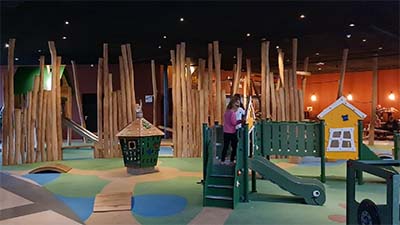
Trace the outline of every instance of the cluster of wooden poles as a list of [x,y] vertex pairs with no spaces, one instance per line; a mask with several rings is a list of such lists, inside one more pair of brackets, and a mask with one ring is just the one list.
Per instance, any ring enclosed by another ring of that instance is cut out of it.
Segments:
[[108,60],[108,44],[103,44],[103,57],[98,60],[97,98],[97,118],[99,142],[95,145],[95,158],[109,158],[121,156],[121,152],[116,134],[130,123],[136,119],[136,107],[134,77],[134,72],[131,48],[130,44],[121,45],[122,56],[119,56],[120,86],[120,90],[113,90],[112,78],[113,74],[109,73]]
[[[173,141],[175,157],[196,157],[201,156],[201,132],[200,127],[204,123],[211,125],[218,123],[223,124],[223,114],[226,109],[226,91],[221,86],[221,57],[218,40],[208,44],[208,60],[198,59],[198,69],[192,74],[190,58],[185,57],[185,43],[181,43],[176,46],[176,51],[171,50],[173,101]],[[261,93],[258,94],[254,85],[256,78],[251,71],[251,60],[246,58],[246,73],[242,73],[242,49],[237,49],[236,63],[233,70],[233,81],[230,88],[230,95],[239,93],[243,96],[244,104],[248,101],[248,97],[255,93],[260,102],[259,110],[262,118],[274,121],[304,121],[304,93],[307,77],[312,74],[308,72],[308,56],[304,61],[304,71],[297,71],[297,39],[292,39],[292,65],[289,69],[284,68],[284,52],[278,48],[278,76],[275,77],[270,68],[269,49],[269,42],[264,40],[261,44]],[[242,91],[239,91],[240,82],[243,82]]]
[[40,72],[39,76],[35,76],[33,90],[23,95],[14,96],[14,59],[15,39],[10,39],[8,51],[8,74],[4,78],[5,107],[3,114],[3,165],[11,165],[38,162],[58,160],[62,160],[61,146],[63,141],[62,137],[61,120],[61,98],[60,77],[61,57],[57,56],[56,50],[54,42],[49,42],[52,65],[46,69],[51,70],[51,88],[46,89],[44,84],[45,60],[44,56],[40,56]]

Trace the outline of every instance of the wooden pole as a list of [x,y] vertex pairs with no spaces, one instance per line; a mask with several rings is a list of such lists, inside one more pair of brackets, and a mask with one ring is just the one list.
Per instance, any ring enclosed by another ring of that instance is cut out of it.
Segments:
[[218,105],[221,104],[222,99],[221,94],[221,66],[219,48],[219,43],[218,41],[214,41],[213,44],[215,68],[216,76],[215,81],[216,79],[216,105],[217,107],[216,116],[215,120],[219,123],[221,124],[222,122],[222,114],[221,107]]
[[121,103],[117,101],[117,93],[115,90],[113,93],[112,91],[113,115],[113,148],[114,154],[113,152],[113,157],[118,157],[119,155],[118,143],[118,139],[116,135],[118,132],[118,105]]
[[340,76],[338,92],[337,98],[340,98],[343,94],[342,95],[343,87],[344,83],[345,75],[346,68],[348,55],[349,49],[344,49],[343,52],[341,68],[340,72]]
[[38,95],[40,78],[39,76],[35,76],[34,83],[34,85],[32,93],[32,98],[30,103],[31,107],[31,117],[30,126],[29,137],[31,144],[29,147],[30,156],[31,162],[35,162],[36,161],[35,152],[35,139],[36,141],[35,133],[37,121],[37,107]]
[[126,98],[127,124],[131,123],[133,120],[133,115],[135,112],[135,108],[132,108],[132,98],[131,81],[132,77],[130,75],[129,68],[129,64],[128,60],[127,51],[126,45],[122,45],[121,47],[123,62],[124,66],[125,84]]
[[[178,134],[177,119],[178,121],[177,114],[178,116],[177,110],[177,106],[176,108],[177,102],[176,92],[177,87],[176,80],[177,75],[176,70],[177,65],[176,64],[176,59],[175,52],[174,50],[170,50],[171,63],[172,73],[172,95],[173,107],[172,106],[173,113],[172,111],[173,118],[172,116],[173,122],[173,138],[172,136],[173,141],[173,145],[174,151],[173,150],[174,157],[177,157],[178,137],[177,139]],[[177,48],[177,53],[178,51],[178,46]]]
[[248,96],[251,96],[251,88],[250,84],[251,74],[251,59],[246,59],[246,76],[244,88],[244,105],[247,106]]
[[111,148],[109,139],[110,135],[109,133],[110,129],[110,117],[111,119],[110,110],[110,104],[109,79],[108,58],[108,44],[104,43],[106,44],[103,44],[103,79],[104,86],[103,87],[104,92],[103,111],[103,116],[104,114],[103,121],[104,125],[103,129],[104,129],[103,133],[104,139],[104,155],[102,155],[106,158],[109,158]]
[[57,120],[57,78],[57,65],[57,53],[56,51],[54,42],[50,41],[48,42],[51,55],[52,67],[52,82],[51,91],[50,104],[50,108],[48,112],[50,130],[51,140],[52,154],[52,158],[49,159],[51,160],[56,160],[59,158],[58,155],[58,141]]
[[[302,83],[302,88],[303,94],[305,93],[306,87],[307,76],[303,76]],[[304,61],[304,72],[308,72],[309,61],[309,57],[306,57]]]
[[135,91],[134,74],[133,59],[132,61],[131,45],[129,44],[126,45],[127,50],[128,62],[129,68],[130,84],[131,90],[130,88],[131,93],[132,115],[133,120],[137,119],[136,118],[136,102]]
[[48,119],[47,118],[46,125],[46,142],[47,146],[46,151],[46,161],[53,161],[54,159],[54,153],[53,148],[55,148],[53,138],[54,136],[52,132],[53,131],[53,127],[52,122],[53,124],[52,110],[53,106],[52,101],[52,95],[53,95],[52,91],[46,91],[45,94],[47,105],[46,110],[47,110],[46,114]]
[[108,87],[109,95],[108,93],[109,99],[109,119],[108,117],[109,123],[109,146],[110,146],[108,158],[112,158],[114,155],[115,150],[114,143],[114,137],[115,137],[113,132],[114,128],[114,123],[113,125],[114,119],[114,113],[113,94],[113,88],[112,75],[113,74],[109,73],[108,78],[109,79],[108,83]]
[[104,157],[103,153],[104,149],[104,144],[103,139],[104,141],[103,132],[103,59],[99,57],[98,63],[97,84],[97,131],[99,140],[97,144],[97,148],[95,148],[95,152],[94,157],[97,158],[102,158]]
[[122,91],[120,90],[118,90],[117,93],[118,111],[117,109],[118,113],[118,131],[122,130],[124,127],[123,119],[124,120],[122,112],[123,106],[122,95]]
[[285,92],[283,88],[280,88],[278,92],[279,92],[279,98],[280,98],[279,100],[280,104],[281,120],[286,121],[286,113],[285,104],[286,106],[285,101]]
[[277,89],[279,89],[281,87],[285,87],[286,84],[283,82],[285,81],[284,74],[284,52],[280,49],[278,49],[278,64],[279,76],[280,80],[279,78],[280,83],[278,82],[280,85],[277,85]]
[[[71,62],[73,74],[72,73],[74,88],[75,92],[75,96],[78,110],[79,117],[80,119],[80,123],[83,128],[86,128],[86,124],[84,118],[82,106],[81,96],[80,94],[79,83],[77,79],[77,73],[76,66],[73,60],[71,60]],[[83,138],[84,142],[85,144],[86,142],[86,138]]]
[[63,140],[62,131],[62,117],[61,88],[61,57],[58,56],[57,59],[56,81],[56,88],[57,111],[56,110],[57,118],[57,145],[57,156],[58,154],[57,160],[62,160],[63,156],[62,151]]
[[157,89],[156,77],[155,70],[155,61],[153,60],[151,60],[151,68],[152,78],[153,96],[153,125],[156,126],[157,124],[157,98],[158,94]]
[[295,99],[294,104],[294,113],[295,111],[294,118],[292,118],[296,121],[299,121],[299,103],[298,99],[297,76],[296,72],[297,70],[297,55],[298,43],[296,38],[292,39],[292,62],[293,83],[293,87],[294,99]]
[[16,132],[15,138],[16,142],[16,151],[14,156],[14,160],[13,164],[19,164],[21,161],[21,147],[22,133],[21,124],[22,126],[21,115],[21,109],[15,109],[15,114]]
[[304,119],[304,94],[302,90],[298,90],[299,102],[300,109],[298,110],[300,110],[299,112],[300,114],[299,113],[300,118],[299,116],[300,121],[304,121],[305,117]]
[[21,119],[23,120],[22,125],[23,128],[24,126],[24,129],[22,129],[22,133],[21,137],[22,141],[22,145],[20,150],[21,154],[21,160],[22,164],[28,163],[27,162],[27,155],[29,154],[26,154],[27,150],[27,140],[28,128],[27,130],[28,124],[28,116],[29,116],[27,107],[25,102],[22,107],[22,117]]
[[188,127],[189,123],[188,110],[188,97],[187,84],[185,76],[186,71],[185,68],[185,43],[182,42],[181,45],[180,63],[181,81],[182,100],[182,104],[183,130],[183,137],[182,135],[183,141],[183,153],[182,157],[188,157],[189,146],[188,139]]
[[[72,119],[72,103],[73,99],[72,94],[72,89],[71,87],[67,87],[67,99],[68,99],[65,106],[65,117],[71,119]],[[68,127],[67,130],[67,145],[70,146],[71,146],[72,130],[72,129]]]
[[372,85],[372,99],[371,112],[371,116],[369,134],[368,141],[369,139],[369,145],[374,145],[375,132],[376,114],[376,109],[378,97],[377,93],[378,81],[378,59],[379,58],[375,57],[373,59],[373,66]]
[[208,67],[208,96],[208,105],[210,120],[210,125],[213,125],[215,120],[215,101],[212,99],[214,99],[213,76],[213,47],[212,43],[209,43],[208,46],[208,61],[207,59]]
[[233,90],[233,94],[234,94],[238,93],[239,85],[241,76],[242,60],[242,53],[243,53],[241,48],[237,48],[237,65],[234,78]]
[[[6,147],[3,152],[3,165],[8,165],[11,161],[11,157],[15,152],[15,137],[14,128],[15,128],[13,115],[14,113],[14,109],[15,105],[14,100],[14,57],[15,43],[15,39],[9,39],[8,60],[8,83],[7,87],[8,91],[8,105],[7,103],[8,108],[6,118],[8,119],[7,124],[8,130],[4,131],[8,133],[8,137]],[[5,99],[7,96],[5,93]]]
[[27,93],[27,119],[25,128],[26,130],[26,144],[27,142],[26,149],[26,162],[28,163],[32,163],[32,159],[31,157],[32,153],[32,148],[31,148],[33,144],[32,141],[33,141],[31,138],[31,128],[32,122],[31,124],[32,112],[32,93],[31,91]]
[[122,115],[121,120],[120,124],[121,122],[120,130],[128,124],[127,119],[127,101],[126,82],[126,77],[124,67],[124,61],[122,56],[119,56],[119,62],[120,78],[121,96],[121,113]]
[[44,56],[40,56],[40,66],[39,85],[38,104],[38,108],[37,113],[38,111],[37,132],[37,151],[36,155],[35,162],[39,162],[39,155],[42,162],[44,157],[45,135],[45,125],[42,120],[44,120],[43,115],[46,110],[44,110],[44,78],[45,60]]
[[49,102],[48,91],[44,91],[43,89],[43,99],[42,110],[42,114],[40,114],[41,118],[40,126],[41,126],[39,131],[41,134],[40,141],[42,146],[41,147],[40,153],[41,157],[40,161],[43,162],[48,160],[47,154],[50,152],[50,142],[46,140],[46,133],[49,128],[46,128],[48,119],[47,115]]
[[277,105],[275,95],[274,77],[273,73],[271,71],[270,74],[268,76],[270,80],[270,84],[271,100],[271,119],[274,121],[278,120],[277,119]]

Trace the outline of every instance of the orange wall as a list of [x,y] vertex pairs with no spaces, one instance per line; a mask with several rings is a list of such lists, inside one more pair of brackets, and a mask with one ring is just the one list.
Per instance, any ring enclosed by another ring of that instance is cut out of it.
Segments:
[[[325,108],[335,101],[337,96],[338,87],[339,73],[331,73],[327,74],[313,75],[308,77],[305,95],[304,106],[312,106],[313,110],[309,116],[314,117],[317,115]],[[370,120],[372,97],[372,71],[366,71],[362,72],[347,72],[345,76],[343,91],[343,95],[347,96],[350,92],[353,96],[352,104],[363,112],[367,114],[366,122]],[[378,103],[383,107],[394,107],[400,111],[400,69],[393,69],[391,70],[378,70]],[[388,96],[392,90],[396,97],[395,101],[389,100]],[[314,92],[317,97],[317,101],[312,102],[310,98]],[[400,113],[396,113],[394,118],[400,118]]]

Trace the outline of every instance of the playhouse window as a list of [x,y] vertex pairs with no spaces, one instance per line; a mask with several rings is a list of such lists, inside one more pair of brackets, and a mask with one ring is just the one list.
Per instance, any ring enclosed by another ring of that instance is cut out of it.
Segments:
[[354,132],[354,128],[332,128],[329,130],[330,132],[329,142],[327,150],[330,151],[355,151],[354,136],[353,137]]

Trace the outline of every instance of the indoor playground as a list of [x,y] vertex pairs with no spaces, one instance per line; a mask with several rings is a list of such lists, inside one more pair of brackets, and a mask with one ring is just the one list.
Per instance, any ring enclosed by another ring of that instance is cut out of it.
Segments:
[[[399,27],[383,18],[397,19],[399,15],[399,6],[392,2],[373,3],[345,2],[341,3],[293,2],[208,3],[158,2],[50,2],[9,1],[1,4],[2,18],[0,81],[1,130],[0,179],[0,224],[9,225],[39,224],[44,225],[112,224],[253,225],[263,224],[284,225],[400,225],[400,74],[398,37]],[[333,30],[321,24],[333,15],[332,10],[343,12],[343,22],[330,20]],[[261,20],[253,18],[253,14],[266,16]],[[46,24],[49,34],[39,27]],[[369,18],[372,13],[380,18]],[[25,36],[31,30],[32,38]]]

